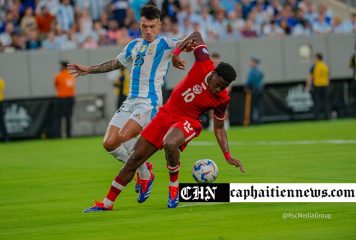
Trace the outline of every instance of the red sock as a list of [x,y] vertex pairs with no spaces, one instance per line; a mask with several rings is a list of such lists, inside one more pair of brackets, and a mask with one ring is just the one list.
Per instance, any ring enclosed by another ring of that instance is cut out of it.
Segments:
[[179,173],[180,163],[177,164],[179,165],[172,167],[167,164],[166,166],[169,172],[170,182],[170,186],[178,186],[178,177]]
[[114,202],[120,193],[126,185],[117,175],[113,181],[108,193],[106,197],[108,199],[113,202]]

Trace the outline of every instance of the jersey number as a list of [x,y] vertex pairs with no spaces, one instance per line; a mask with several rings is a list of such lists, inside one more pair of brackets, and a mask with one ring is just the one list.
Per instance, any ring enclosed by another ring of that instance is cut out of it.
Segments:
[[140,54],[142,55],[137,55],[136,58],[134,65],[136,66],[140,66],[143,65],[144,61],[144,58],[145,54]]
[[194,130],[191,126],[191,124],[186,120],[184,124],[184,128],[187,133],[188,133],[193,130]]
[[[204,83],[203,81],[200,85],[196,85],[194,86],[194,90],[193,92],[191,88],[189,88],[184,92],[182,94],[183,98],[184,96],[184,101],[188,103],[193,101],[196,95],[196,94],[200,94],[203,88],[205,91],[207,88],[207,87]],[[196,89],[199,88],[200,86],[200,90],[197,91]]]
[[195,94],[193,93],[191,88],[189,88],[184,92],[183,91],[182,95],[184,98],[185,102],[192,102],[194,100],[195,96]]

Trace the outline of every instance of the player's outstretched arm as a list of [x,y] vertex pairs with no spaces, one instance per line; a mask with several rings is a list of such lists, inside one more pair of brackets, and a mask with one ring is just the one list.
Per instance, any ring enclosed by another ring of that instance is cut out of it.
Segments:
[[115,58],[100,64],[91,66],[87,66],[74,63],[69,64],[68,63],[67,68],[71,74],[75,77],[82,76],[89,74],[99,73],[103,73],[111,71],[118,69],[122,67],[122,64]]
[[193,50],[196,46],[201,45],[205,45],[205,43],[202,38],[201,34],[199,32],[195,31],[186,38],[181,42],[177,45],[177,47],[173,52],[172,60],[173,64],[173,66],[179,69],[184,70],[185,70],[185,61],[179,57],[179,54],[183,51],[189,52]]
[[239,168],[241,172],[245,172],[245,169],[241,161],[233,158],[232,157],[229,151],[228,141],[227,140],[227,136],[226,132],[224,128],[224,120],[220,120],[214,117],[214,130],[215,136],[221,149],[224,154],[226,161],[230,164],[235,166]]

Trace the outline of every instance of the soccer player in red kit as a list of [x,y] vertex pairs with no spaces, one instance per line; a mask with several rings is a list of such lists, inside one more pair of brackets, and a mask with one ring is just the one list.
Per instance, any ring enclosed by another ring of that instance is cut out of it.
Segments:
[[[226,89],[236,78],[236,72],[233,67],[229,64],[222,62],[215,68],[210,58],[206,45],[202,39],[199,32],[196,32],[179,44],[178,48],[174,50],[172,60],[174,65],[179,68],[184,69],[184,61],[178,57],[182,50],[189,51],[187,46],[194,47],[195,62],[191,69],[174,89],[168,101],[160,108],[158,113],[151,122],[141,133],[140,137],[135,145],[133,152],[128,161],[118,175],[114,180],[106,197],[114,202],[119,194],[128,183],[132,180],[137,168],[156,152],[160,149],[164,148],[168,168],[170,177],[168,205],[169,208],[175,208],[178,204],[179,200],[178,187],[178,175],[180,164],[180,153],[194,137],[198,137],[202,129],[200,117],[204,112],[213,109],[214,113],[214,133],[227,162],[232,165],[239,167],[241,172],[245,171],[241,161],[233,158],[230,155],[226,132],[224,128],[224,123],[225,113],[229,105],[230,99]],[[97,202],[94,206],[83,211],[85,212],[111,210],[113,206],[107,206],[102,202]],[[150,192],[152,185],[153,177],[145,187]]]

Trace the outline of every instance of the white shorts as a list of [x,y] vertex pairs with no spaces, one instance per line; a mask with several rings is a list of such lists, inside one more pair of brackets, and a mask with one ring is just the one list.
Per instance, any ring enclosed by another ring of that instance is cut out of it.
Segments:
[[160,106],[160,105],[155,106],[157,107],[152,106],[150,99],[137,98],[133,99],[126,99],[123,103],[119,110],[116,111],[109,124],[117,127],[122,128],[130,118],[135,121],[143,128],[145,128],[156,114]]

